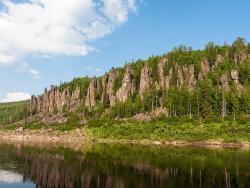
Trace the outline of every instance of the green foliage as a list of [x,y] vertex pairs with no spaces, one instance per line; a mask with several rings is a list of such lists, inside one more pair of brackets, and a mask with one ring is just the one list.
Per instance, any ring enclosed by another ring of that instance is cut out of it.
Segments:
[[[107,93],[103,92],[95,92],[95,96],[97,107],[90,109],[84,106],[84,101],[81,106],[77,109],[75,113],[81,113],[86,119],[90,119],[103,117],[114,118],[128,118],[140,113],[150,112],[160,107],[165,108],[170,117],[178,117],[201,118],[205,119],[212,117],[217,118],[221,116],[222,96],[225,95],[226,103],[226,114],[234,119],[241,116],[250,114],[250,63],[248,59],[243,62],[235,63],[235,58],[238,62],[242,56],[245,57],[250,53],[250,44],[246,43],[244,38],[239,38],[231,45],[225,44],[221,46],[211,42],[206,45],[204,50],[194,50],[190,47],[182,45],[174,49],[170,52],[161,56],[153,56],[147,59],[134,61],[127,63],[125,67],[121,68],[116,68],[117,77],[114,88],[114,95],[117,91],[122,86],[122,82],[127,65],[131,67],[135,89],[134,95],[124,102],[116,102],[115,106],[110,107],[110,102]],[[10,107],[0,108],[0,123],[10,123],[16,120],[24,119],[29,114],[28,109],[28,104]],[[85,100],[89,83],[91,79],[88,77],[74,78],[71,82],[60,83],[60,90],[67,88],[74,90],[79,87],[81,94],[81,101]],[[140,79],[141,71],[146,63],[152,71],[152,80],[142,100],[139,94]],[[164,87],[158,88],[159,83],[158,64],[163,57],[167,62],[164,71],[164,77],[168,76],[171,69],[172,71],[172,76],[169,81],[169,88]],[[239,80],[243,91],[239,92],[234,80],[231,79],[231,70],[239,71]],[[222,73],[228,75],[229,92],[222,91],[221,82]],[[187,77],[192,76],[188,67],[194,65],[194,71],[196,82],[195,88],[190,88],[190,81]],[[211,70],[208,74],[204,75],[201,63],[208,60]],[[62,111],[65,115],[69,113],[71,107],[65,105]],[[219,56],[223,59],[218,65],[216,61]],[[33,115],[37,113],[35,109],[31,111]],[[58,113],[58,109],[55,109],[54,114]],[[103,77],[96,78],[101,81]],[[183,83],[180,87],[180,79]],[[202,79],[198,76],[202,75]]]
[[147,112],[152,110],[155,109],[155,108],[160,106],[159,102],[160,103],[159,99],[160,101],[159,95],[160,95],[159,91],[158,91],[153,87],[149,89],[145,92],[145,96],[143,100],[144,106],[144,111],[148,111]]
[[250,94],[249,90],[244,89],[242,92],[242,94],[240,98],[239,99],[239,109],[240,113],[245,115],[250,114]]
[[216,60],[216,57],[218,53],[218,51],[220,47],[213,42],[209,42],[205,47],[205,52],[208,62],[209,60],[210,66],[214,64]]
[[135,61],[137,62],[133,62],[130,64],[132,71],[133,69],[133,77],[135,84],[135,88],[136,86],[137,90],[139,89],[140,81],[140,77],[141,71],[144,65],[144,62],[146,61],[140,60]]
[[228,107],[228,111],[232,113],[231,114],[234,118],[235,119],[239,112],[239,94],[237,90],[236,86],[234,86],[229,94],[229,98],[228,100],[229,102]]
[[229,141],[250,140],[250,136],[249,132],[250,128],[249,119],[244,121],[240,121],[236,120],[232,125],[232,121],[223,121],[217,118],[209,119],[203,123],[198,122],[200,121],[191,120],[188,118],[168,118],[164,119],[158,119],[147,122],[117,121],[113,120],[109,121],[100,119],[89,122],[87,129],[91,134],[97,138],[111,139],[118,140],[124,139],[125,140],[196,140],[219,139],[224,139],[225,141]]
[[233,42],[232,47],[235,52],[241,52],[246,50],[246,40],[243,38],[239,37],[236,39],[237,40]]
[[91,78],[87,77],[82,77],[80,78],[74,78],[71,82],[67,82],[61,83],[59,87],[61,91],[66,88],[68,88],[72,90],[72,91],[76,89],[78,87],[80,87],[81,97],[82,98],[86,96],[87,94],[87,89]]
[[204,118],[210,116],[212,113],[212,100],[211,95],[213,91],[213,87],[211,81],[209,80],[205,80],[201,82],[200,81],[199,92],[200,90],[201,100],[202,98],[201,102],[200,107],[201,105],[201,116]]
[[117,92],[117,90],[121,87],[123,78],[125,72],[125,68],[118,68],[116,69],[117,73],[117,78],[116,79],[114,91]]
[[191,49],[193,48],[182,45],[177,48],[174,48],[173,51],[168,53],[167,56],[169,58],[169,62],[174,64],[177,63],[186,65],[189,64],[194,64],[199,63],[203,60],[204,56],[204,52],[200,50],[193,50]]
[[[160,107],[166,108],[170,117],[176,116],[180,117],[185,116],[202,118],[215,117],[220,117],[221,113],[222,98],[221,81],[221,74],[228,74],[230,93],[225,93],[227,115],[234,117],[249,113],[249,90],[248,86],[250,83],[250,62],[246,61],[240,64],[235,63],[235,57],[239,59],[242,53],[249,53],[250,49],[250,44],[246,44],[245,38],[238,38],[231,46],[226,44],[221,46],[214,43],[210,42],[205,46],[204,50],[194,50],[190,47],[183,45],[179,46],[163,56],[153,56],[145,60],[140,59],[127,64],[122,68],[116,68],[117,78],[115,82],[114,93],[122,86],[122,82],[127,65],[131,67],[136,90],[134,95],[124,102],[117,102],[115,106],[110,107],[108,96],[103,95],[103,104],[101,104],[101,93],[96,93],[95,97],[98,105],[94,109],[89,109],[85,107],[81,110],[84,115],[87,119],[103,117],[101,116],[116,118],[128,118],[140,113],[149,112]],[[158,64],[163,57],[167,60],[167,65],[164,70],[165,76],[169,74],[170,68],[173,72],[169,85],[170,85],[168,90],[164,88],[157,88],[155,84],[157,81],[159,85]],[[152,71],[152,83],[141,100],[139,92],[141,69],[147,64]],[[84,99],[90,79],[89,77],[75,79],[71,82],[62,84],[61,88],[69,87],[73,89],[81,85],[81,95]],[[195,77],[197,82],[194,91],[190,91],[189,84],[187,80],[187,66],[194,65]],[[230,79],[231,70],[239,70],[239,79],[244,89],[241,96],[238,92],[233,80]],[[208,61],[210,68],[214,68],[202,79],[198,78],[201,73],[201,62]],[[183,74],[183,80],[184,84],[180,88],[177,84],[180,80],[178,73],[180,69]],[[222,61],[217,65],[216,60],[221,55]]]
[[150,67],[152,71],[152,82],[154,83],[159,81],[158,68],[158,64],[160,60],[160,57],[158,56],[153,56],[151,57],[147,60],[149,68]]
[[249,85],[250,83],[250,64],[249,62],[246,62],[242,63],[239,67],[239,78],[241,83],[245,85]]
[[7,125],[5,124],[9,124],[13,122],[21,120],[27,117],[28,117],[29,113],[28,106],[28,102],[26,101],[21,101],[23,102],[4,103],[0,103],[0,125],[2,124]]

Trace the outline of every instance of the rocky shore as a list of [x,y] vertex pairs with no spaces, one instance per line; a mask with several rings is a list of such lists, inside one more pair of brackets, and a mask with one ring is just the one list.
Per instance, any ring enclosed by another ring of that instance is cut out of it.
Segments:
[[172,146],[185,147],[190,146],[212,148],[216,148],[220,149],[225,148],[229,148],[250,149],[250,142],[246,141],[228,142],[221,140],[213,140],[191,141],[178,140],[166,141],[138,140],[127,140],[103,139],[99,139],[95,138],[90,135],[88,135],[84,129],[77,129],[70,131],[61,132],[56,130],[48,129],[29,130],[25,130],[21,128],[15,130],[0,130],[0,141],[3,142],[28,145],[43,145],[54,144],[61,145],[75,149],[80,147],[84,145],[88,145],[96,143],[129,144],[152,145],[159,145]]
[[68,146],[74,148],[74,147],[78,147],[83,144],[87,142],[87,139],[86,139],[82,130],[78,129],[71,131],[67,132],[62,132],[50,129],[29,130],[28,129],[26,130],[22,128],[20,128],[16,130],[0,130],[0,139],[2,142],[17,143],[28,145],[39,145],[52,144],[56,144]]

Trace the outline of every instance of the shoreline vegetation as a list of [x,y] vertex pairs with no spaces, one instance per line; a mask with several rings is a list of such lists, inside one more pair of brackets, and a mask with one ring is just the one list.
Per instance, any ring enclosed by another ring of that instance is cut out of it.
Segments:
[[3,143],[19,144],[35,146],[41,146],[55,144],[62,145],[66,147],[73,148],[75,149],[80,148],[85,145],[89,145],[101,143],[110,144],[117,144],[146,145],[152,145],[159,146],[157,145],[166,146],[187,147],[191,146],[194,147],[198,147],[215,149],[232,148],[245,149],[250,150],[250,141],[242,141],[228,142],[221,139],[201,140],[200,141],[196,140],[171,140],[160,141],[154,140],[127,140],[123,139],[119,140],[111,139],[101,139],[86,137],[88,138],[73,135],[73,130],[63,134],[53,134],[49,133],[45,134],[41,134],[40,130],[33,131],[29,130],[24,133],[22,133],[15,131],[0,131],[0,142]]
[[28,144],[46,144],[44,143],[61,144],[74,148],[85,144],[102,143],[129,144],[151,145],[182,146],[193,146],[215,148],[234,147],[246,149],[250,149],[250,122],[248,119],[232,120],[218,120],[214,121],[210,120],[206,122],[200,122],[200,120],[191,120],[187,118],[159,118],[148,121],[120,120],[102,119],[90,120],[84,127],[74,122],[68,122],[65,124],[44,125],[39,122],[35,122],[24,125],[23,127],[14,125],[0,129],[0,140],[10,142]]

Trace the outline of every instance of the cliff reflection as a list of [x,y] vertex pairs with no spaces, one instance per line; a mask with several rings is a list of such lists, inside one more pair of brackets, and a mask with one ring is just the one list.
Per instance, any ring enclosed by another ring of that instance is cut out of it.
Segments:
[[207,149],[187,148],[174,148],[154,147],[132,146],[102,145],[97,145],[87,148],[80,152],[78,152],[60,147],[51,149],[41,148],[37,149],[30,147],[18,147],[10,145],[0,145],[0,151],[4,151],[0,156],[0,170],[9,171],[14,172],[23,176],[23,181],[30,180],[40,187],[69,188],[85,187],[112,188],[110,187],[123,188],[168,187],[250,187],[250,151],[227,150],[215,151]]

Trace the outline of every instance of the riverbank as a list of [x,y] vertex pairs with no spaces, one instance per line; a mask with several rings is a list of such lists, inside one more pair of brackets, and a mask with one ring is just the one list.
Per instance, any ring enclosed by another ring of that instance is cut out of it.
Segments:
[[100,138],[96,137],[90,133],[88,129],[83,128],[81,129],[76,129],[69,131],[62,132],[57,130],[49,129],[42,129],[32,130],[28,129],[18,130],[0,130],[0,138],[1,142],[29,145],[42,145],[40,146],[46,145],[57,144],[65,146],[76,149],[76,148],[80,148],[85,145],[90,145],[95,143],[124,144],[149,145],[176,146],[181,147],[190,146],[212,148],[226,148],[231,147],[243,149],[250,149],[250,141],[242,141],[229,142],[222,139],[195,140],[150,140],[146,139],[138,140],[120,139],[108,138]]
[[67,131],[63,132],[51,129],[35,129],[37,130],[18,128],[20,129],[14,130],[1,130],[0,128],[0,138],[1,142],[14,143],[14,144],[35,145],[41,145],[41,146],[45,145],[58,144],[67,146],[73,148],[80,147],[88,142],[83,133],[80,129],[76,129],[71,131]]

